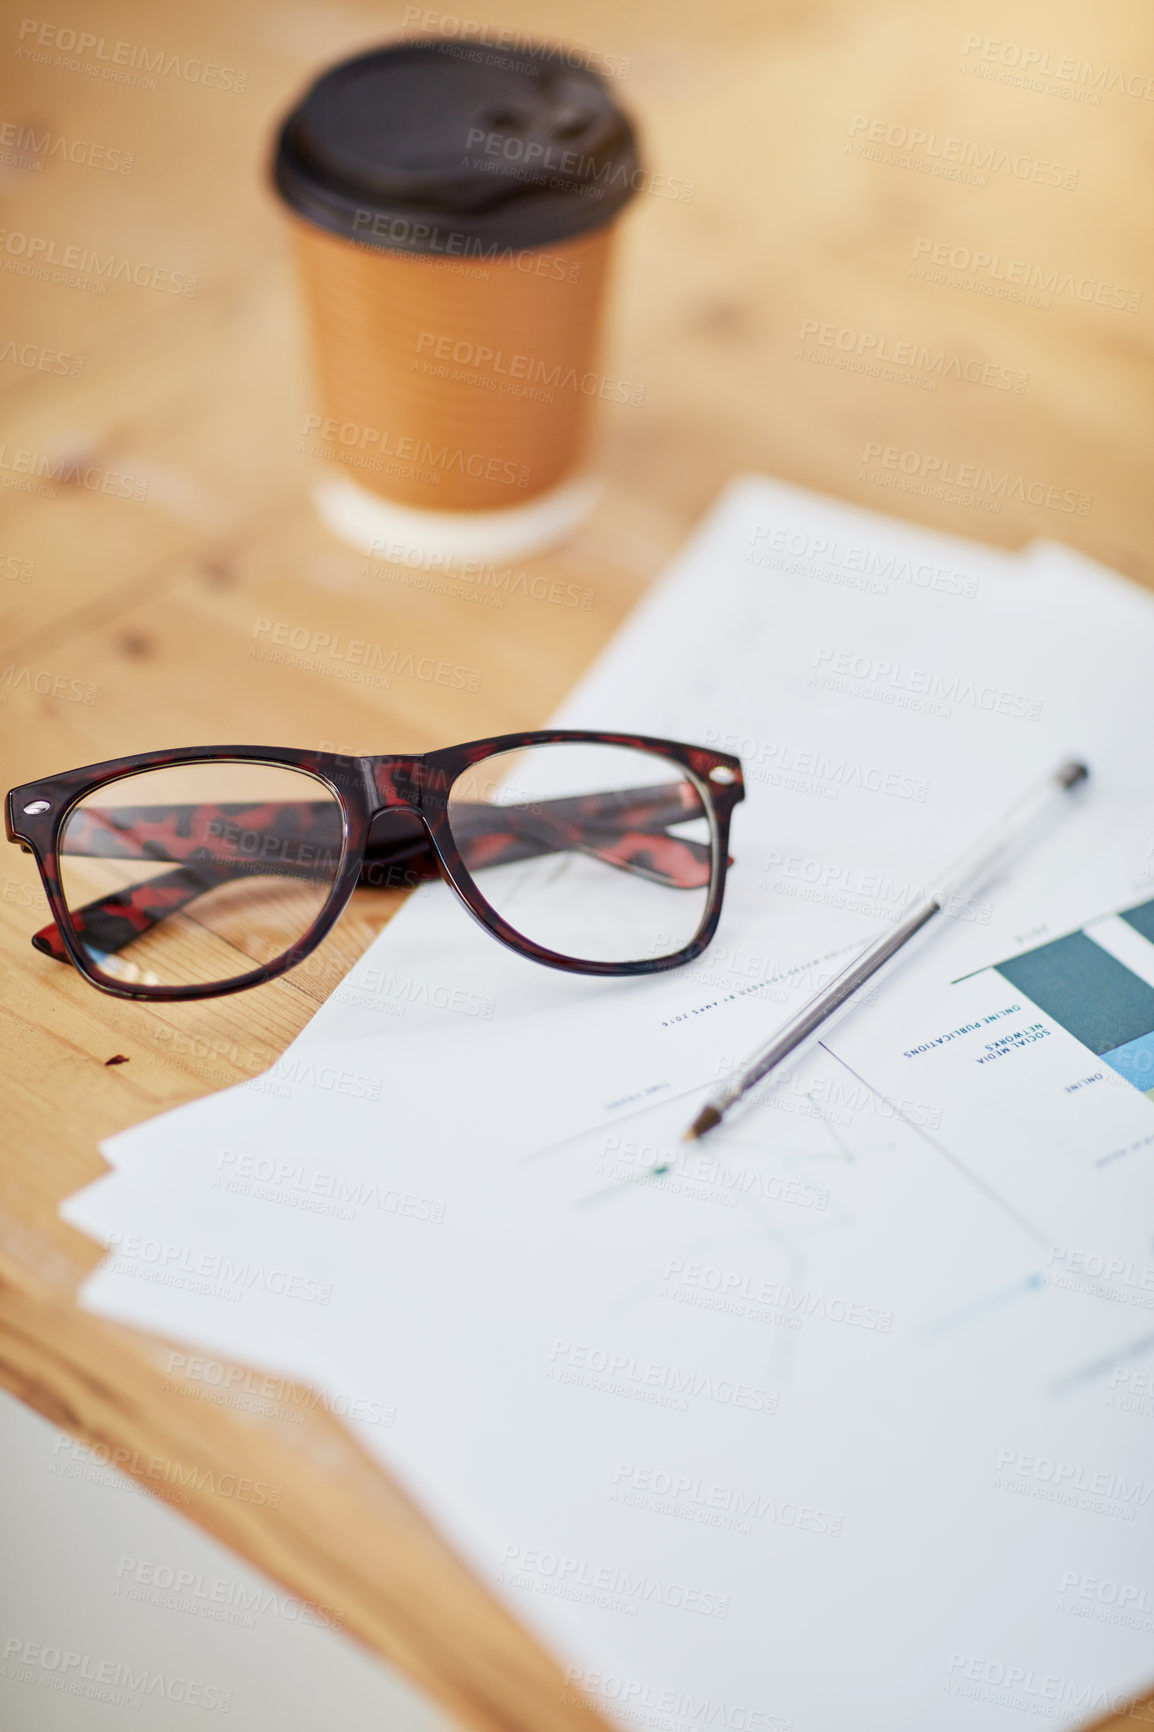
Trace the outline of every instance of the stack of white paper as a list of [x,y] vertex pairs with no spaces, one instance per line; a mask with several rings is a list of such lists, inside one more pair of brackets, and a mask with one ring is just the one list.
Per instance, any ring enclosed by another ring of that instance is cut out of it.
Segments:
[[[563,976],[514,957],[476,928],[442,885],[415,894],[271,1073],[112,1139],[112,1173],[68,1202],[65,1216],[113,1249],[84,1291],[90,1307],[210,1351],[314,1383],[412,1490],[495,1588],[624,1724],[664,1731],[1018,1726],[1027,1712],[1070,1726],[1095,1717],[1154,1677],[1154,1432],[1153,1103],[1110,1057],[1084,1044],[1061,966],[1046,1006],[1024,995],[1014,957],[1077,929],[1154,989],[1154,944],[1115,914],[1154,897],[1154,773],[1148,751],[1154,605],[1119,579],[1054,546],[1016,559],[754,478],[737,482],[555,720],[560,725],[624,729],[715,744],[742,754],[749,796],[735,816],[727,905],[715,944],[693,968],[626,982]],[[1073,753],[1092,764],[1093,781],[1011,877],[977,901],[770,1092],[701,1145],[678,1141],[711,1086],[1028,787]]]

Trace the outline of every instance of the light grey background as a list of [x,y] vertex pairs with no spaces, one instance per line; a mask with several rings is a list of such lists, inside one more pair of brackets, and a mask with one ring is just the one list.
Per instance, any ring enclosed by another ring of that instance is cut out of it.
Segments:
[[[7,1732],[175,1732],[224,1724],[255,1732],[449,1732],[450,1723],[397,1676],[336,1629],[302,1622],[294,1599],[132,1481],[84,1457],[70,1438],[0,1391],[0,1726]],[[163,1692],[150,1692],[137,1707],[65,1692],[52,1649],[88,1656],[90,1675],[104,1662],[163,1676]],[[181,1592],[155,1589],[140,1578],[167,1572],[191,1571],[194,1581]],[[50,1665],[22,1666],[20,1652],[5,1652],[15,1641],[40,1643]],[[189,1683],[200,1684],[204,1701],[230,1700],[226,1711],[170,1698]]]

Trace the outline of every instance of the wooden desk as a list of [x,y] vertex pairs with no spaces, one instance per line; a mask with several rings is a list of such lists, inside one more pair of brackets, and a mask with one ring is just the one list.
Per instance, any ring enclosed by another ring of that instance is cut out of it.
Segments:
[[[0,31],[1,122],[20,130],[0,136],[3,445],[0,450],[3,784],[147,747],[226,740],[401,751],[542,723],[733,471],[757,469],[1007,547],[1051,535],[1150,582],[1151,243],[1142,200],[1154,136],[1154,40],[1135,0],[1113,5],[971,4],[771,4],[508,0],[475,22],[557,36],[630,61],[620,92],[642,121],[648,157],[686,196],[641,195],[626,222],[607,368],[646,387],[643,404],[604,411],[608,495],[587,530],[539,569],[597,591],[588,613],[512,595],[499,610],[422,588],[336,544],[311,514],[301,434],[309,402],[285,233],[263,177],[272,121],[317,65],[402,28],[403,9],[202,0],[194,19],[129,0],[101,0],[28,35],[15,13]],[[28,946],[42,907],[28,858],[10,849],[0,872],[7,1082],[0,1175],[0,1376],[11,1390],[77,1435],[121,1451],[126,1469],[170,1499],[184,1468],[226,1469],[283,1486],[277,1511],[193,1489],[179,1507],[295,1591],[345,1609],[347,1626],[473,1726],[579,1732],[599,1717],[563,1694],[558,1669],[474,1581],[396,1487],[319,1410],[304,1427],[168,1389],[164,1345],[84,1315],[72,1298],[97,1249],[57,1220],[58,1201],[102,1171],[97,1139],[267,1065],[393,910],[388,898],[362,894],[317,963],[253,995],[156,1011],[104,998]],[[269,617],[479,668],[476,695],[400,678],[382,693],[252,658],[256,622]],[[165,53],[155,86],[108,80],[91,48],[80,71],[63,30],[82,13],[86,31]],[[102,294],[27,274],[47,253],[32,238],[132,261]],[[79,462],[86,479],[54,483],[29,477],[41,457]],[[163,272],[196,276],[195,295],[166,293]]]

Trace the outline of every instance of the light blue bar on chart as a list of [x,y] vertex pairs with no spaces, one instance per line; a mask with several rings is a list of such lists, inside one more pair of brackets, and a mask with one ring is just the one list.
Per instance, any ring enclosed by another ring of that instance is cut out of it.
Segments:
[[1112,1050],[1101,1054],[1102,1059],[1127,1080],[1146,1094],[1154,1090],[1154,1031],[1141,1036]]

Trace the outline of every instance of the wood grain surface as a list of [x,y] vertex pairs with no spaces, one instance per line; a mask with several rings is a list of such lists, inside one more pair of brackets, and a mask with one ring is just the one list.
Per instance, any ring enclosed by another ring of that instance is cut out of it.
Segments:
[[[505,591],[366,560],[333,540],[311,511],[310,386],[286,226],[266,183],[273,124],[318,65],[421,24],[401,6],[206,0],[187,10],[96,0],[86,7],[0,20],[0,722],[3,786],[119,753],[226,740],[367,752],[413,750],[543,723],[734,471],[757,470],[1008,548],[1041,536],[1062,539],[1146,584],[1153,579],[1149,474],[1154,242],[1145,216],[1154,134],[1154,29],[1140,0],[974,3],[629,0],[514,0],[467,15],[477,30],[554,36],[614,61],[614,87],[639,121],[653,180],[623,220],[604,368],[644,388],[641,401],[602,407],[603,501],[584,531]],[[28,945],[44,914],[30,859],[10,848],[0,870],[5,1086],[0,1128],[0,1379],[76,1436],[106,1444],[129,1472],[297,1593],[346,1608],[348,1628],[474,1727],[570,1732],[602,1723],[392,1482],[319,1409],[295,1426],[166,1389],[164,1345],[80,1312],[73,1294],[99,1250],[57,1218],[59,1200],[101,1173],[100,1138],[268,1066],[395,909],[396,897],[363,891],[311,967],[236,999],[154,1009],[107,999]],[[273,621],[476,669],[472,693],[401,675],[374,685],[260,658]],[[221,1493],[228,1475],[280,1486],[277,1508]],[[587,609],[558,604],[553,579],[593,594]],[[1154,1697],[1109,1725],[1154,1716]]]

